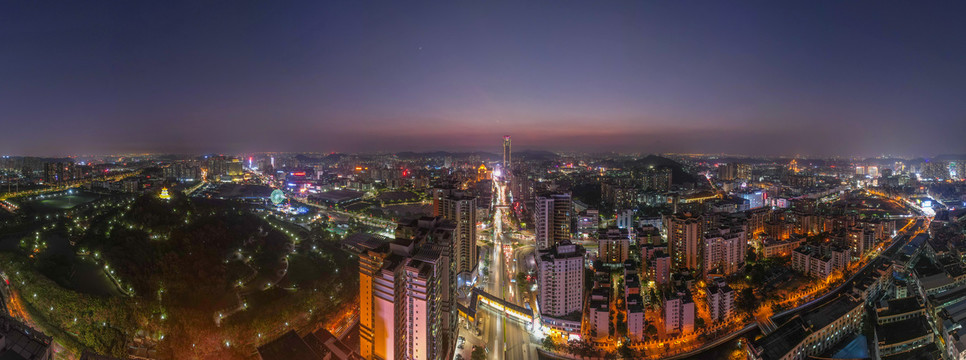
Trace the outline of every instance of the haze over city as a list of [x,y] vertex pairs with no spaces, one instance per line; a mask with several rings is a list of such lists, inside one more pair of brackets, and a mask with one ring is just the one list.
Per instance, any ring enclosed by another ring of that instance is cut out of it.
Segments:
[[62,4],[20,1],[5,4],[0,15],[0,80],[0,153],[34,155],[102,154],[119,152],[364,151],[492,150],[489,139],[509,133],[525,148],[561,151],[680,152],[869,156],[887,154],[926,156],[964,151],[960,135],[966,131],[966,49],[960,38],[966,31],[963,3],[845,2],[824,1],[794,4],[767,2],[609,2],[591,5],[584,2],[484,2],[480,3],[386,2],[140,2],[112,1]]
[[131,1],[55,2],[18,0],[0,5],[0,360],[787,360],[791,359],[966,360],[966,2],[776,1]]

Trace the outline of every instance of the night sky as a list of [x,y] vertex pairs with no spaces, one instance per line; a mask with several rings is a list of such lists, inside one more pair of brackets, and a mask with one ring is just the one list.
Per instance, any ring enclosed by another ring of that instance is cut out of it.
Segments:
[[56,155],[146,151],[157,152],[484,150],[498,153],[502,134],[513,135],[515,149],[652,152],[715,152],[752,154],[925,155],[966,152],[966,2],[862,1],[707,1],[620,2],[616,1],[438,1],[422,3],[407,1],[15,1],[0,4],[0,154]]

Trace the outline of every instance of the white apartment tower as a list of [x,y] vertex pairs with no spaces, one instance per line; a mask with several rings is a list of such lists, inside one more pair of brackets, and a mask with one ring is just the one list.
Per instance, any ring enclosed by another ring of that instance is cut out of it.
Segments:
[[672,291],[667,292],[663,295],[664,305],[663,309],[664,313],[665,331],[668,333],[687,333],[693,331],[694,327],[695,311],[695,305],[689,292],[685,291]]
[[555,317],[560,317],[582,310],[583,300],[584,266],[584,257],[585,251],[583,247],[565,241],[549,248],[538,252],[537,261],[537,279],[539,290],[538,301],[541,313]]
[[712,321],[724,321],[730,319],[734,314],[734,307],[735,293],[732,288],[726,284],[724,280],[719,278],[712,284],[707,287],[706,292],[710,315]]

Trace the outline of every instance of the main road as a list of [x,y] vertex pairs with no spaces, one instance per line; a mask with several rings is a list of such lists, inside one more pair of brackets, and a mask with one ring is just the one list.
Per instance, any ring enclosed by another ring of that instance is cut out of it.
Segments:
[[[493,245],[489,255],[490,259],[489,276],[483,288],[487,293],[523,307],[530,300],[519,292],[515,283],[511,282],[516,272],[522,270],[528,260],[527,251],[514,251],[509,230],[503,228],[503,218],[506,207],[506,185],[498,179],[495,183],[495,207],[492,223],[492,237]],[[527,324],[490,307],[480,306],[478,312],[482,325],[483,336],[487,344],[487,359],[537,359],[536,350],[532,344],[537,340],[532,338]]]

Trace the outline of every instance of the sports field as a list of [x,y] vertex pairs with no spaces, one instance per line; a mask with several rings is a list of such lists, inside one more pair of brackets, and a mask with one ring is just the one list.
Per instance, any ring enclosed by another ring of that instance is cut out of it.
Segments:
[[32,204],[40,208],[49,209],[58,209],[62,210],[69,209],[81,204],[95,200],[99,197],[98,195],[81,191],[76,191],[72,194],[53,195],[32,202]]

